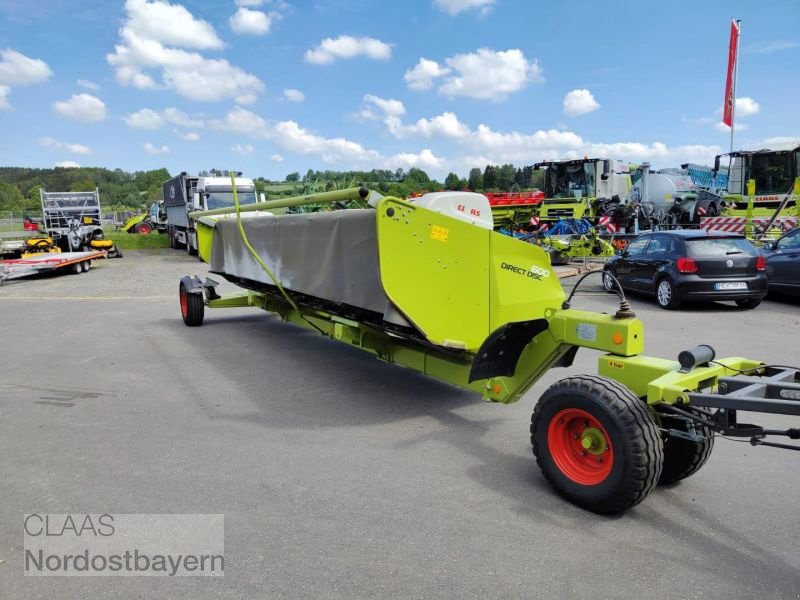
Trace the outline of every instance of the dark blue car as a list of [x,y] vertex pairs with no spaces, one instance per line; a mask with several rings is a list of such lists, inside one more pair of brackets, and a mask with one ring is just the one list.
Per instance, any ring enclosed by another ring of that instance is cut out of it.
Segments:
[[767,243],[763,249],[763,254],[766,260],[766,268],[769,290],[773,292],[777,292],[800,297],[800,227],[788,232],[774,242]]
[[684,301],[733,301],[741,308],[756,308],[767,293],[767,278],[765,268],[765,259],[746,238],[740,235],[700,230],[677,230],[648,233],[637,237],[621,252],[610,259],[604,267],[603,287],[610,292],[614,282],[606,273],[617,277],[623,289],[653,295],[661,308],[675,309]]

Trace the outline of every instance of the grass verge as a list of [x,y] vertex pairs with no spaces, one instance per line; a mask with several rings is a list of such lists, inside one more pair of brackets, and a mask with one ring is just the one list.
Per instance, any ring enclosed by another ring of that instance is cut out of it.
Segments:
[[169,248],[169,240],[166,234],[155,232],[148,235],[132,234],[120,231],[114,231],[109,226],[104,229],[105,237],[114,241],[115,245],[118,245],[123,251],[131,249],[152,249]]

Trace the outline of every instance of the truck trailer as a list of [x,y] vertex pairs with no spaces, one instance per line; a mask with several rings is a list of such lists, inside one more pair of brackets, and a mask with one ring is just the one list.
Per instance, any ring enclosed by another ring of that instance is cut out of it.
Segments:
[[[214,210],[233,207],[233,185],[230,177],[210,176],[190,176],[185,171],[163,183],[164,206],[166,210],[167,230],[171,248],[185,248],[190,255],[196,255],[198,251],[198,243],[195,222],[190,213],[196,211]],[[237,173],[233,179],[240,205],[254,204],[257,200],[257,194],[254,182],[250,179],[241,177],[241,173]]]

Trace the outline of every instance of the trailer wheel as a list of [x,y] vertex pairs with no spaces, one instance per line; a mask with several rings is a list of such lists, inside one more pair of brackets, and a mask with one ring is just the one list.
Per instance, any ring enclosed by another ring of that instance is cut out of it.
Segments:
[[77,275],[82,273],[84,269],[80,261],[76,263],[74,263],[71,267],[71,271],[72,273]]
[[80,263],[82,264],[83,272],[87,272],[90,270],[91,266],[91,261],[87,260]]
[[661,474],[663,459],[663,444],[654,418],[644,403],[625,387],[609,378],[584,375],[564,379],[555,383],[541,396],[532,416],[531,437],[534,455],[544,476],[561,495],[575,504],[597,513],[617,513],[632,507],[642,501],[656,485]]
[[[698,442],[673,436],[668,437],[664,442],[664,463],[659,483],[661,485],[674,483],[691,476],[701,469],[710,457],[714,444],[713,430],[703,425],[695,425],[695,432],[704,439]],[[670,423],[670,427],[684,431],[688,431],[688,424],[684,421]]]
[[186,284],[182,281],[179,288],[179,296],[181,312],[184,323],[188,326],[197,326],[202,325],[204,314],[204,304],[202,294],[190,293],[187,288]]

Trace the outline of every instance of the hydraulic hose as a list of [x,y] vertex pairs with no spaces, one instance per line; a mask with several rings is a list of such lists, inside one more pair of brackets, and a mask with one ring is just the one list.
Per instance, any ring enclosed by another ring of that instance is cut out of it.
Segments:
[[231,171],[231,180],[234,204],[236,214],[238,230],[245,246],[256,261],[270,278],[286,300],[289,305],[310,325],[319,332],[324,334],[325,332],[312,322],[305,317],[291,297],[290,297],[277,278],[264,262],[249,242],[243,226],[233,171]]

